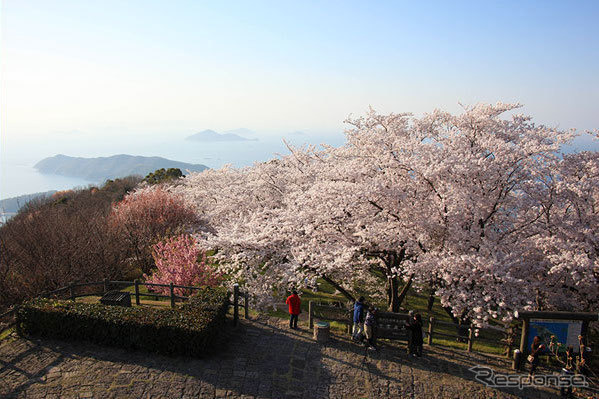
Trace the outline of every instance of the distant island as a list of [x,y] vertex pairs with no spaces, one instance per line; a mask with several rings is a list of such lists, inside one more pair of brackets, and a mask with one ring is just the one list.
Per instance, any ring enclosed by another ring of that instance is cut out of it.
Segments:
[[199,132],[187,137],[186,140],[192,141],[205,142],[219,142],[242,141],[255,141],[258,139],[251,139],[243,137],[237,134],[237,132],[244,133],[244,134],[253,133],[247,129],[239,129],[225,133],[219,133],[210,129]]
[[175,161],[159,157],[151,157],[135,156],[122,154],[109,157],[88,158],[72,157],[60,154],[55,156],[43,159],[34,166],[41,173],[62,175],[65,176],[82,178],[91,181],[101,182],[105,180],[119,178],[134,175],[145,176],[149,173],[161,168],[178,168],[185,174],[189,171],[193,172],[202,171],[209,168],[201,164],[193,164]]

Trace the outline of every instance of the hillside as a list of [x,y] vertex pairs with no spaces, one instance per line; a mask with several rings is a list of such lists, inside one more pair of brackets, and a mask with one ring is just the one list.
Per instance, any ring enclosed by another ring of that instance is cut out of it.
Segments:
[[55,156],[43,159],[34,166],[40,173],[55,174],[66,176],[83,178],[92,181],[100,181],[134,175],[144,176],[151,172],[161,168],[178,168],[185,174],[189,171],[203,171],[209,167],[201,164],[193,164],[175,161],[159,157],[151,157],[135,156],[122,154],[109,157],[88,158],[74,157],[59,154]]

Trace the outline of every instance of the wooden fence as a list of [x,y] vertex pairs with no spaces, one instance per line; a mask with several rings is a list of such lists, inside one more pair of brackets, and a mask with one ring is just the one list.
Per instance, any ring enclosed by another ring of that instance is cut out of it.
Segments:
[[[128,294],[135,298],[136,305],[140,305],[141,301],[141,297],[164,298],[170,299],[170,304],[171,308],[176,308],[176,301],[185,301],[191,297],[176,295],[174,289],[184,289],[193,291],[203,289],[199,287],[171,284],[163,284],[143,282],[139,280],[129,281],[110,281],[106,279],[100,281],[85,283],[72,283],[67,286],[51,291],[40,294],[37,298],[49,298],[74,300],[79,297],[94,296],[100,296],[117,287],[125,287],[134,286],[134,292]],[[237,327],[239,319],[239,308],[243,306],[245,319],[249,319],[249,297],[247,292],[240,292],[238,283],[233,286],[233,301],[230,303],[233,307],[234,312],[233,325]],[[0,333],[13,326],[16,321],[16,314],[19,308],[19,304],[7,312],[0,314]],[[169,295],[152,292],[140,293],[140,286],[153,287],[162,287],[169,288]],[[91,290],[88,288],[101,286],[101,290]],[[243,298],[243,303],[239,303],[241,298]]]
[[333,321],[345,324],[348,333],[351,333],[351,329],[353,324],[353,315],[352,310],[345,308],[339,302],[337,306],[332,306],[329,304],[325,304],[317,302],[309,301],[309,310],[308,314],[309,320],[309,328],[313,330],[314,319],[317,319],[329,321]]
[[[478,329],[470,325],[460,325],[450,322],[438,321],[431,317],[423,327],[424,333],[427,338],[426,342],[430,345],[434,345],[434,337],[443,337],[467,344],[465,350],[472,353],[474,342],[483,342],[504,345],[504,354],[507,358],[511,358],[512,350],[517,347],[517,338],[521,331],[514,327],[503,328],[498,326]],[[314,319],[339,322],[347,325],[347,330],[350,334],[353,323],[353,309],[340,306],[335,306],[309,301],[309,327],[313,328]],[[405,323],[408,319],[408,314],[402,313],[378,312],[376,317],[377,321],[377,337],[385,339],[407,339],[407,332],[404,327]],[[448,329],[453,333],[441,332]]]
[[[437,321],[434,317],[430,317],[427,324],[424,333],[426,335],[428,344],[433,345],[434,341],[434,337],[441,337],[453,339],[459,342],[466,343],[466,352],[472,352],[474,343],[479,342],[494,344],[501,344],[504,348],[504,357],[511,358],[512,352],[517,346],[517,338],[521,331],[514,327],[509,327],[505,328],[497,326],[491,326],[483,328],[476,328],[475,326],[465,324],[459,325],[451,322]],[[456,332],[449,334],[438,331],[443,327],[448,327]]]

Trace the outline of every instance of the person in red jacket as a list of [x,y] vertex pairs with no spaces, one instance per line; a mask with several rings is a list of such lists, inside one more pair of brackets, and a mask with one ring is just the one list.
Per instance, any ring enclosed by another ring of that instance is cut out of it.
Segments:
[[289,327],[293,329],[297,329],[298,317],[301,311],[300,307],[301,303],[301,300],[296,290],[293,290],[291,295],[286,299],[286,305],[288,303],[290,316]]

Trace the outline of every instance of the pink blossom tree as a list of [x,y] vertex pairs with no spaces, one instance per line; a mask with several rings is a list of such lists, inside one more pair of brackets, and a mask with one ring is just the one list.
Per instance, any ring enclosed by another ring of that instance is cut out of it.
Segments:
[[154,265],[152,258],[152,245],[164,237],[177,234],[195,229],[200,229],[203,225],[202,221],[198,218],[193,207],[180,196],[170,192],[162,186],[145,186],[129,194],[120,202],[114,205],[109,218],[109,224],[122,235],[123,240],[127,241],[133,259],[143,273],[148,273]]
[[[189,286],[217,286],[222,280],[221,275],[211,266],[207,262],[206,252],[200,249],[196,240],[191,235],[178,235],[157,243],[153,247],[153,255],[156,266],[151,275],[143,274],[146,282],[158,284],[171,284]],[[175,288],[176,295],[192,295],[194,290],[179,288]],[[153,290],[167,294],[170,288],[164,287],[151,287]]]

